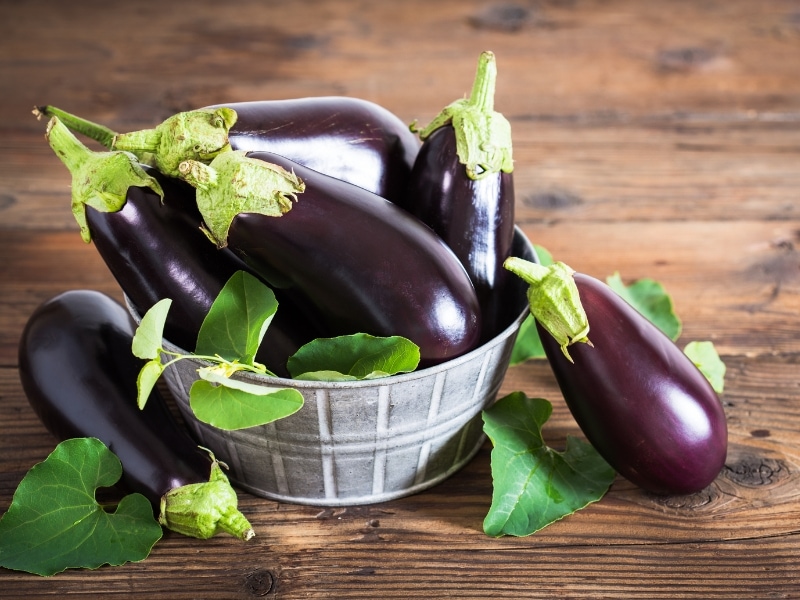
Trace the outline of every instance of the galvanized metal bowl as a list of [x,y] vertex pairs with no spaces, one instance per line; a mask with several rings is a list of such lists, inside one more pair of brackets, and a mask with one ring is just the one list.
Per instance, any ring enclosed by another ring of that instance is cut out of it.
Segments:
[[[496,337],[471,352],[433,367],[381,379],[343,382],[315,382],[242,374],[241,379],[272,386],[292,387],[303,393],[305,404],[296,414],[266,425],[232,431],[222,430],[196,419],[189,405],[189,390],[203,361],[181,360],[166,369],[164,377],[184,419],[198,443],[211,451],[230,468],[228,474],[235,486],[259,496],[286,502],[325,506],[343,506],[376,503],[416,493],[437,484],[463,467],[477,452],[485,440],[480,412],[493,403],[506,372],[517,332],[527,314],[526,285],[514,282],[514,290],[508,290],[510,325]],[[514,255],[536,261],[535,251],[520,229],[516,229]],[[185,352],[164,340],[165,349]]]

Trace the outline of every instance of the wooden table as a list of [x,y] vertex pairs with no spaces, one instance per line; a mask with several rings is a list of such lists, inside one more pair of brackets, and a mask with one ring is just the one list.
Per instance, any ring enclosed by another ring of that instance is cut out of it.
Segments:
[[[711,487],[688,497],[655,497],[618,478],[601,501],[529,537],[492,539],[481,532],[491,498],[488,442],[468,467],[427,492],[384,504],[336,509],[284,504],[240,493],[240,504],[259,534],[248,544],[221,535],[204,543],[168,532],[144,562],[93,571],[73,570],[48,579],[0,568],[0,597],[283,598],[800,598],[800,211],[800,6],[793,1],[658,2],[567,0],[528,2],[437,1],[357,2],[353,0],[290,3],[251,1],[154,3],[60,2],[0,2],[0,496],[0,512],[7,510],[18,482],[56,445],[27,404],[17,375],[17,341],[28,316],[40,302],[71,288],[92,288],[121,299],[120,290],[92,246],[82,243],[69,209],[69,176],[43,139],[44,125],[29,114],[35,104],[51,103],[127,132],[152,126],[176,111],[229,101],[339,94],[362,97],[384,105],[406,121],[428,122],[444,105],[468,92],[479,52],[488,48],[497,54],[499,73],[496,107],[510,119],[514,132],[518,223],[531,239],[577,269],[602,278],[618,271],[627,283],[646,276],[664,283],[685,326],[680,342],[712,340],[729,368],[723,396],[730,438],[726,467]],[[532,361],[509,370],[502,392],[517,390],[552,400],[555,412],[545,427],[546,442],[557,449],[568,435],[580,435],[545,361]]]

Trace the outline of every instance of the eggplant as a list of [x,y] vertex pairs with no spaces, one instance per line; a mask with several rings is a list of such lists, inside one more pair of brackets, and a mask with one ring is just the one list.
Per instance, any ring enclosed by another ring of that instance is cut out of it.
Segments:
[[158,390],[153,391],[142,411],[137,406],[137,377],[143,363],[132,354],[133,325],[127,311],[109,296],[93,290],[71,290],[55,296],[35,309],[24,328],[19,345],[19,372],[23,388],[31,406],[49,431],[60,440],[78,437],[94,437],[103,442],[120,460],[123,470],[122,482],[129,490],[141,493],[150,500],[161,523],[173,531],[203,539],[223,530],[245,541],[253,536],[253,529],[237,507],[237,497],[217,462],[194,442],[175,420]]
[[724,466],[727,449],[727,423],[722,404],[708,380],[672,340],[619,296],[606,284],[585,274],[575,273],[574,280],[588,321],[591,344],[573,344],[568,355],[563,352],[560,342],[536,321],[546,355],[569,409],[588,440],[617,472],[640,487],[656,494],[688,494],[702,490],[714,480]]
[[[200,327],[213,302],[229,278],[238,270],[252,271],[229,250],[214,248],[200,228],[202,219],[196,205],[194,188],[182,181],[164,176],[152,168],[141,166],[149,180],[120,190],[122,206],[114,210],[85,199],[73,200],[73,210],[84,215],[83,239],[92,242],[135,310],[142,315],[161,299],[170,298],[173,302],[165,326],[165,338],[187,351],[194,350]],[[280,307],[267,332],[256,359],[277,375],[287,376],[286,361],[302,345],[321,335],[308,318],[296,312],[293,305],[278,298]],[[90,152],[56,119],[48,129],[48,140],[71,171],[78,172],[75,165]],[[80,196],[81,182],[73,182],[73,191]],[[94,189],[103,185],[99,177],[89,185]]]
[[[429,366],[454,358],[476,347],[480,338],[480,311],[475,290],[463,266],[444,242],[428,227],[391,202],[354,185],[320,173],[278,155],[261,152],[244,154],[230,152],[219,155],[209,166],[189,160],[183,166],[186,179],[198,187],[197,203],[209,229],[209,236],[236,253],[269,284],[297,301],[298,305],[309,302],[335,336],[361,332],[378,336],[405,336],[420,347],[420,366]],[[264,212],[253,212],[242,199],[251,187],[258,196],[278,198]],[[244,185],[246,172],[281,177],[277,183]],[[234,193],[225,186],[235,184],[243,188]],[[297,198],[293,205],[286,195]]]
[[292,99],[231,103],[207,108],[225,107],[234,110],[238,117],[228,133],[231,149],[249,152],[262,151],[280,155],[309,168],[358,186],[393,202],[400,202],[405,196],[409,178],[420,144],[415,135],[403,121],[382,106],[359,98],[329,96]]
[[221,151],[266,151],[282,155],[308,167],[361,187],[392,201],[399,201],[403,198],[420,142],[405,123],[383,106],[359,98],[327,96],[306,98],[229,103],[176,114],[154,129],[121,134],[52,106],[38,106],[34,112],[38,115],[59,117],[69,128],[101,143],[109,149],[131,151],[141,160],[151,154],[154,166],[169,176],[179,177],[178,166],[182,160],[190,159],[208,162]]
[[450,104],[428,127],[419,132],[423,142],[414,164],[410,179],[408,193],[401,206],[431,227],[455,253],[465,267],[474,285],[481,307],[484,340],[491,339],[507,327],[515,317],[513,311],[507,311],[508,299],[503,292],[508,289],[512,274],[503,267],[504,261],[510,256],[514,233],[515,204],[510,126],[505,118],[494,110],[496,67],[493,53],[484,51],[481,55],[470,97]]

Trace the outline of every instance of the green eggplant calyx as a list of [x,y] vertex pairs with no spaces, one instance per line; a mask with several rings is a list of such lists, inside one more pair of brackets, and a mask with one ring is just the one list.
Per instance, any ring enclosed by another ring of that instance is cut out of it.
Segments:
[[204,221],[206,235],[220,247],[226,246],[229,229],[234,218],[240,213],[256,213],[277,218],[292,209],[293,201],[297,201],[297,195],[305,190],[305,184],[295,173],[277,165],[249,157],[243,152],[231,151],[220,154],[208,165],[195,161],[184,161],[179,165],[180,176],[197,189],[196,196],[197,204]]
[[468,177],[476,180],[501,171],[509,173],[513,171],[511,124],[502,114],[494,110],[494,99],[497,74],[495,55],[487,50],[481,54],[470,97],[457,100],[445,107],[437,117],[426,127],[418,131],[420,137],[423,141],[439,128],[448,125],[452,126],[456,140],[456,149],[460,162],[465,166]]
[[200,539],[207,539],[221,532],[225,532],[244,541],[251,539],[255,534],[251,525],[243,514],[238,509],[238,498],[227,477],[222,470],[219,462],[212,456],[212,463],[209,481],[190,484],[172,489],[162,497],[160,505],[159,523],[171,530],[184,535]]
[[140,187],[149,188],[163,199],[164,193],[157,180],[145,172],[135,156],[127,152],[118,151],[94,152],[81,143],[68,128],[56,117],[52,117],[48,123],[46,137],[51,147],[72,174],[72,212],[80,228],[82,239],[87,243],[92,240],[86,217],[86,205],[102,212],[116,212],[125,205],[129,187]]
[[504,263],[505,268],[518,276],[529,284],[527,295],[531,313],[538,323],[558,342],[563,353],[569,361],[573,362],[567,348],[571,344],[578,342],[592,345],[588,337],[589,325],[585,311],[581,303],[578,289],[573,276],[575,271],[562,262],[556,262],[547,267],[515,257],[509,257]]
[[220,154],[231,150],[229,139],[229,131],[237,119],[237,113],[231,108],[221,107],[214,109],[202,109],[178,113],[170,117],[155,128],[120,134],[115,137],[113,143],[114,149],[131,151],[143,161],[153,166],[166,175],[174,177],[180,177],[179,169],[180,163],[187,160],[196,160],[207,164]]

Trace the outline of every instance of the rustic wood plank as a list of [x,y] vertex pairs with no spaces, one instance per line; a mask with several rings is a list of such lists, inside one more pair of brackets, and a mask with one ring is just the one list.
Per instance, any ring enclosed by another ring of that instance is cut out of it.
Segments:
[[[633,598],[722,597],[753,597],[767,588],[779,595],[800,583],[795,567],[800,504],[795,493],[800,465],[795,433],[800,425],[800,410],[791,406],[796,387],[788,374],[796,372],[797,358],[764,357],[728,359],[732,374],[724,398],[732,442],[725,471],[706,491],[691,496],[663,498],[647,494],[619,479],[604,499],[530,537],[491,539],[480,528],[492,494],[488,443],[467,467],[447,481],[421,494],[387,503],[361,507],[320,508],[277,503],[241,493],[240,504],[260,535],[247,545],[223,536],[201,544],[169,532],[143,564],[97,570],[91,578],[71,571],[47,580],[2,571],[3,583],[27,597],[45,596],[56,581],[58,589],[88,594],[108,589],[171,598],[193,597],[201,587],[205,598],[250,597],[248,590],[271,577],[273,594],[281,598],[338,597],[366,598],[382,588],[390,599],[440,593],[469,597],[515,598],[535,583],[538,598],[561,598],[567,588],[576,598],[620,594]],[[0,384],[10,392],[0,407],[0,418],[10,431],[0,442],[3,467],[0,482],[0,506],[7,506],[17,481],[32,464],[44,458],[54,443],[25,402],[12,369],[0,369]],[[537,361],[512,369],[503,392],[518,388],[550,398],[556,410],[544,430],[547,443],[559,448],[567,435],[581,435],[557,392],[545,362]],[[748,570],[732,579],[728,568],[747,559]],[[181,582],[172,581],[180,568]]]
[[[0,7],[0,185],[0,514],[7,508],[21,476],[56,445],[27,404],[17,374],[16,345],[25,322],[37,304],[66,289],[87,287],[121,298],[120,290],[92,247],[81,242],[69,209],[69,176],[43,140],[44,125],[29,114],[34,104],[50,102],[123,131],[149,127],[177,111],[220,102],[333,94],[360,96],[384,105],[406,121],[428,121],[440,108],[468,90],[479,51],[494,49],[500,69],[496,107],[509,117],[514,131],[518,222],[530,238],[575,268],[601,278],[618,270],[626,281],[649,276],[665,284],[685,325],[681,341],[712,339],[728,365],[724,402],[731,438],[725,469],[711,486],[696,495],[663,498],[647,494],[618,477],[604,499],[528,538],[488,539],[480,528],[491,499],[490,446],[487,442],[472,462],[446,482],[415,496],[378,505],[333,509],[282,504],[241,493],[241,504],[259,532],[249,545],[222,536],[200,543],[169,532],[145,562],[94,571],[71,571],[46,579],[1,569],[2,597],[293,598],[733,598],[798,597],[800,420],[798,393],[800,278],[798,205],[800,112],[800,10],[791,0],[643,3],[626,0],[459,1],[374,3],[318,0],[293,5],[286,19],[286,3],[241,0],[221,6],[207,0],[174,3],[169,11],[154,3],[61,2],[34,0]],[[552,400],[555,410],[544,431],[546,442],[560,448],[568,435],[580,435],[545,362],[533,361],[509,370],[501,393],[520,389]]]
[[[248,0],[221,14],[210,2],[190,3],[185,10],[160,11],[155,3],[124,4],[109,11],[96,1],[68,7],[59,2],[40,1],[3,4],[0,31],[8,56],[21,58],[0,64],[3,80],[23,84],[13,94],[0,96],[0,113],[10,119],[36,103],[61,104],[114,125],[147,123],[186,107],[233,100],[343,93],[371,99],[398,111],[405,118],[429,118],[441,105],[468,90],[476,56],[483,49],[494,49],[509,80],[500,86],[498,102],[513,113],[585,116],[670,113],[687,109],[729,115],[754,111],[777,115],[796,112],[795,98],[800,90],[796,54],[800,39],[796,6],[786,0],[755,4],[746,1],[695,3],[687,1],[643,4],[629,0],[566,2],[519,2],[503,12],[503,4],[479,0],[431,2],[412,0],[390,3],[310,2],[292,7],[292,18],[274,21],[282,5]],[[136,36],[120,35],[122,28]]]

